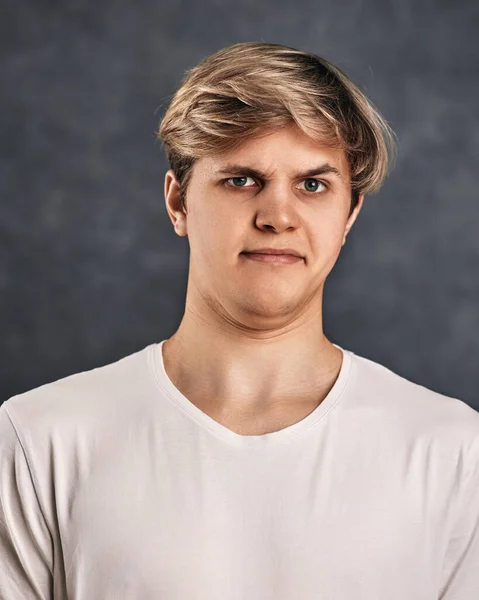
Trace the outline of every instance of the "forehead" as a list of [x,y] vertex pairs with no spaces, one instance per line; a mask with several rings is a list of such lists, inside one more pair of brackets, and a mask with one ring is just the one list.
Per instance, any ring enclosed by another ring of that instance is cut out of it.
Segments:
[[225,166],[233,163],[250,167],[257,169],[272,176],[277,172],[291,175],[318,167],[322,164],[327,163],[337,168],[346,181],[349,177],[349,165],[343,149],[314,140],[295,125],[273,130],[266,130],[254,137],[248,138],[240,142],[231,150],[203,157],[197,161],[198,165],[203,172],[212,175],[224,169]]

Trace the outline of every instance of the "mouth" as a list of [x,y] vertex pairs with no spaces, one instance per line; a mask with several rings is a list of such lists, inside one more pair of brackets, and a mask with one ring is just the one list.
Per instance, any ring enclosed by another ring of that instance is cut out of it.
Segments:
[[243,252],[240,254],[248,260],[255,261],[255,262],[271,264],[291,264],[296,263],[304,259],[301,257],[289,254],[274,254],[252,253]]

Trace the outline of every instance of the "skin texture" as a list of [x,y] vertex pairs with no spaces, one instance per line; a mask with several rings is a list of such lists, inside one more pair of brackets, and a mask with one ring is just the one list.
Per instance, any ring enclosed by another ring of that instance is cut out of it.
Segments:
[[[364,195],[349,218],[351,191],[348,164],[342,149],[325,147],[308,137],[295,124],[246,141],[229,152],[199,159],[194,166],[186,197],[187,212],[182,210],[178,183],[171,168],[166,174],[164,189],[167,212],[178,235],[189,237],[190,259],[185,311],[178,330],[163,344],[163,357],[167,374],[177,388],[205,413],[232,430],[243,435],[257,435],[281,429],[302,419],[319,405],[336,381],[342,363],[342,353],[323,335],[322,304],[324,284],[362,207]],[[286,265],[261,263],[245,259],[240,252],[262,247],[289,247],[299,251],[305,259]],[[235,172],[216,173],[231,162],[258,170],[267,176],[258,180]],[[297,174],[327,163],[339,170],[340,176],[330,173],[301,178]]]

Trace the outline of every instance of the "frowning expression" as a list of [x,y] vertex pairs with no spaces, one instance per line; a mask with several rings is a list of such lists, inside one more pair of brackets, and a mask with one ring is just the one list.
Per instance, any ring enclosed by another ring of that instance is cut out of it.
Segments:
[[[321,299],[324,281],[335,264],[344,240],[362,205],[363,196],[350,217],[351,193],[349,166],[342,148],[332,148],[314,141],[294,125],[245,141],[229,152],[198,159],[194,166],[187,192],[187,215],[176,220],[175,229],[179,235],[187,235],[190,243],[190,276],[202,296],[236,318],[279,317],[303,311]],[[178,190],[164,181],[169,212],[174,222],[173,199]],[[268,248],[297,256],[261,256],[253,252]],[[174,182],[170,169],[170,184]]]

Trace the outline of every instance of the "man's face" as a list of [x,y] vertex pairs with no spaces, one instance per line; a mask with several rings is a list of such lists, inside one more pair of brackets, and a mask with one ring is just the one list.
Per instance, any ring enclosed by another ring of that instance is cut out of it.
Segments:
[[[349,169],[343,150],[329,148],[315,142],[294,125],[261,137],[247,140],[230,152],[199,159],[194,165],[187,192],[187,215],[181,214],[178,203],[178,187],[172,171],[168,171],[165,181],[167,209],[178,234],[188,236],[190,248],[190,277],[197,310],[208,305],[238,327],[274,327],[293,320],[310,311],[317,315],[321,310],[323,285],[338,257],[345,237],[360,210],[364,198],[361,194],[357,208],[348,219],[351,200]],[[254,261],[242,253],[266,247],[295,249],[304,258],[287,264]],[[252,170],[261,174],[254,177]]]

